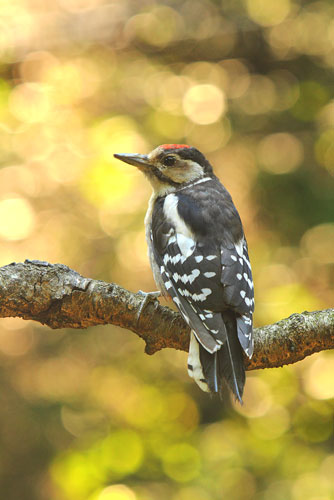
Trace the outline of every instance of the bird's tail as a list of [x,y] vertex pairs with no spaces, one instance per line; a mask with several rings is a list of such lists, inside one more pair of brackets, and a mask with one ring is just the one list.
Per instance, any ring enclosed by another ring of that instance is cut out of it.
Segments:
[[213,353],[209,353],[198,341],[192,332],[188,360],[188,371],[190,376],[193,377],[202,390],[222,394],[224,379],[236,398],[242,405],[242,398],[245,381],[245,372],[243,354],[242,348],[238,339],[236,321],[234,313],[224,312],[224,322],[226,327],[227,335],[226,340],[219,350]]

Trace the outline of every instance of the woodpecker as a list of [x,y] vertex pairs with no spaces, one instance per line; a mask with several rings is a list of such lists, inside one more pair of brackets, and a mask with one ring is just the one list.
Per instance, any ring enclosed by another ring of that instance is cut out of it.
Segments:
[[202,390],[222,395],[224,381],[241,404],[245,380],[243,350],[250,359],[253,353],[253,333],[254,289],[247,245],[240,217],[230,195],[213,172],[212,166],[199,150],[184,144],[163,144],[147,155],[135,154],[114,154],[116,158],[136,167],[145,174],[153,188],[145,220],[149,259],[157,286],[164,296],[170,296],[191,329],[188,363],[188,372]]

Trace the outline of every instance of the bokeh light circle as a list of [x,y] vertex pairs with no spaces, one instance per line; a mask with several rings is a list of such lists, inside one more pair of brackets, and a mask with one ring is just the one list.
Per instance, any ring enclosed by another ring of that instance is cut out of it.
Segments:
[[183,107],[185,115],[194,123],[202,125],[207,125],[216,122],[223,115],[226,110],[226,103],[225,96],[222,90],[217,87],[217,86],[209,84],[193,85],[186,93],[183,99]]

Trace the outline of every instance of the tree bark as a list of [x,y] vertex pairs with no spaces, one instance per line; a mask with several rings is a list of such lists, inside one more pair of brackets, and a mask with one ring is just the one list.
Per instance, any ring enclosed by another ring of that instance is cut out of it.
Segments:
[[[145,352],[150,354],[167,347],[187,351],[189,342],[189,329],[179,313],[160,305],[157,300],[149,302],[138,318],[138,313],[144,296],[127,291],[115,284],[83,277],[75,271],[62,264],[50,264],[46,262],[27,260],[23,263],[13,263],[0,268],[0,317],[20,317],[26,320],[35,320],[54,329],[63,328],[85,328],[92,326],[110,324],[131,330],[143,339],[146,344]],[[245,358],[246,370],[275,367],[294,363],[313,353],[334,348],[334,308],[322,311],[306,312],[293,315],[274,324],[254,329],[255,345],[254,354],[251,360]]]

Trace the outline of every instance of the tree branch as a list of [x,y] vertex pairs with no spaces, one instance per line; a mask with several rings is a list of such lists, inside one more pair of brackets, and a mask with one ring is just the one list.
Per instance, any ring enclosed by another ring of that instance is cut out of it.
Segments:
[[[34,320],[53,328],[85,328],[91,326],[111,324],[131,330],[141,337],[146,343],[145,352],[150,354],[167,347],[188,351],[189,329],[179,314],[166,307],[161,306],[158,301],[148,302],[137,323],[137,314],[143,299],[142,295],[132,293],[115,284],[86,278],[62,264],[50,264],[46,262],[27,260],[23,263],[13,263],[0,268],[0,317],[20,317],[27,320]],[[334,348],[334,308],[322,311],[308,312],[293,315],[274,324],[255,329],[255,350],[253,358],[246,361],[246,370],[275,367],[296,362],[315,352]]]

